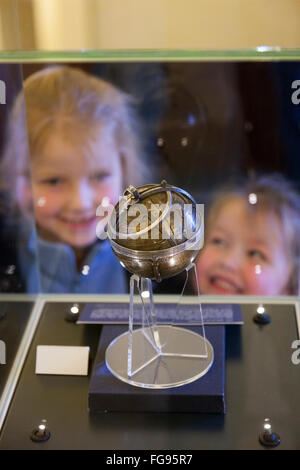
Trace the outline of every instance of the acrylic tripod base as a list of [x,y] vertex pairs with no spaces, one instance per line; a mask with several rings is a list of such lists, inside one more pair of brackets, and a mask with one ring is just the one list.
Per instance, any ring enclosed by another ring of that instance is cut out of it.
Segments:
[[[157,325],[152,290],[151,280],[132,275],[130,282],[130,301],[129,330],[112,341],[106,351],[106,364],[111,373],[120,380],[132,385],[143,388],[162,389],[178,387],[196,380],[205,374],[210,368],[214,359],[214,352],[212,346],[205,336],[200,299],[199,300],[199,319],[202,335],[187,329],[170,325]],[[142,308],[142,328],[134,329],[134,314],[139,310],[134,294],[136,286],[141,302],[138,306]],[[187,280],[190,270],[196,275],[195,265],[187,267]],[[181,299],[186,285],[185,283],[180,299]],[[177,308],[181,307],[179,301]]]
[[[133,340],[135,345],[134,352],[143,364],[130,376],[128,375],[127,360],[129,332],[127,332],[115,339],[108,347],[106,353],[106,364],[111,373],[119,379],[129,384],[139,387],[148,388],[163,389],[177,387],[190,383],[204,375],[212,365],[214,356],[213,349],[210,343],[200,335],[189,330],[182,328],[166,325],[157,326],[160,338],[162,343],[167,340],[166,346],[162,348],[161,353],[154,354],[150,344],[145,339],[144,333],[142,328],[138,329],[133,332]],[[204,349],[204,341],[206,344],[208,353],[207,357],[199,357],[198,352]],[[186,350],[184,355],[176,353],[180,345],[180,350]]]

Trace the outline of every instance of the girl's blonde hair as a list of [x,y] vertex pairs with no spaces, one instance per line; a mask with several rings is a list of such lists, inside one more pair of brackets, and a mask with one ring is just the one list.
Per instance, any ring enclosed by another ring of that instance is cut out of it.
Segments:
[[265,210],[270,211],[276,215],[280,221],[287,245],[288,252],[292,261],[293,267],[290,279],[288,282],[288,291],[290,295],[299,295],[300,289],[299,283],[300,281],[300,195],[292,183],[279,174],[269,174],[251,178],[247,181],[238,185],[233,185],[225,186],[215,193],[209,213],[208,218],[208,230],[219,212],[225,204],[236,198],[242,198],[248,206],[250,211]]
[[100,125],[110,128],[114,133],[120,152],[121,163],[123,172],[123,185],[124,189],[131,184],[137,186],[146,182],[146,178],[150,176],[143,157],[141,138],[141,130],[134,113],[134,104],[132,98],[109,83],[90,75],[79,69],[67,66],[52,66],[41,70],[28,77],[24,82],[23,91],[17,96],[9,119],[6,145],[1,164],[1,189],[9,193],[11,205],[15,205],[16,201],[15,197],[17,178],[20,173],[29,173],[30,163],[29,155],[36,156],[41,149],[52,132],[61,131],[69,138],[74,139],[84,135],[87,148],[91,139],[95,138],[95,132]]

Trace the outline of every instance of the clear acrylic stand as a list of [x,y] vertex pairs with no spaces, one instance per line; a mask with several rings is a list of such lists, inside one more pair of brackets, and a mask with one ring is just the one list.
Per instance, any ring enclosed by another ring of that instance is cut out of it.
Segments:
[[[117,338],[108,346],[106,353],[106,365],[113,375],[125,382],[138,387],[162,389],[177,387],[192,382],[205,374],[210,368],[214,359],[214,354],[212,346],[206,338],[199,292],[198,293],[198,301],[195,306],[199,311],[199,326],[202,334],[188,329],[172,325],[157,325],[151,280],[132,275],[130,281],[130,300],[129,327],[128,331]],[[186,269],[187,277],[176,308],[176,315],[180,314],[179,310],[190,274],[192,273],[197,281],[196,265],[192,264]],[[141,327],[134,329],[137,313],[141,313]]]

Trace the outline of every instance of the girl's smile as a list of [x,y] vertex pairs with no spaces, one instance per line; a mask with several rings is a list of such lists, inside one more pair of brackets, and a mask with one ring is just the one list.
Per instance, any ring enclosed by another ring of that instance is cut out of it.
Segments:
[[220,274],[214,273],[208,279],[209,284],[213,290],[221,295],[230,294],[235,295],[239,295],[245,293],[241,282],[224,273]]
[[62,222],[61,223],[66,225],[70,229],[74,231],[89,231],[94,228],[96,227],[97,222],[97,218],[94,216],[84,216],[80,218],[73,218],[57,217],[58,222]]

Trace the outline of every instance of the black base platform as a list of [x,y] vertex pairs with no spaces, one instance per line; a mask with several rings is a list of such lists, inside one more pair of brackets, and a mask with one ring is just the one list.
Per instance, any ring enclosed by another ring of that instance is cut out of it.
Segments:
[[[151,389],[145,389],[127,384],[117,379],[110,373],[105,364],[105,352],[107,347],[113,339],[126,331],[128,327],[124,326],[103,326],[90,384],[88,397],[90,413],[121,411],[134,412],[196,412],[225,414],[224,384],[225,368],[225,326],[205,326],[206,336],[214,348],[214,362],[207,374],[194,382],[179,387],[161,390]],[[190,327],[191,330],[201,334],[201,327]]]

